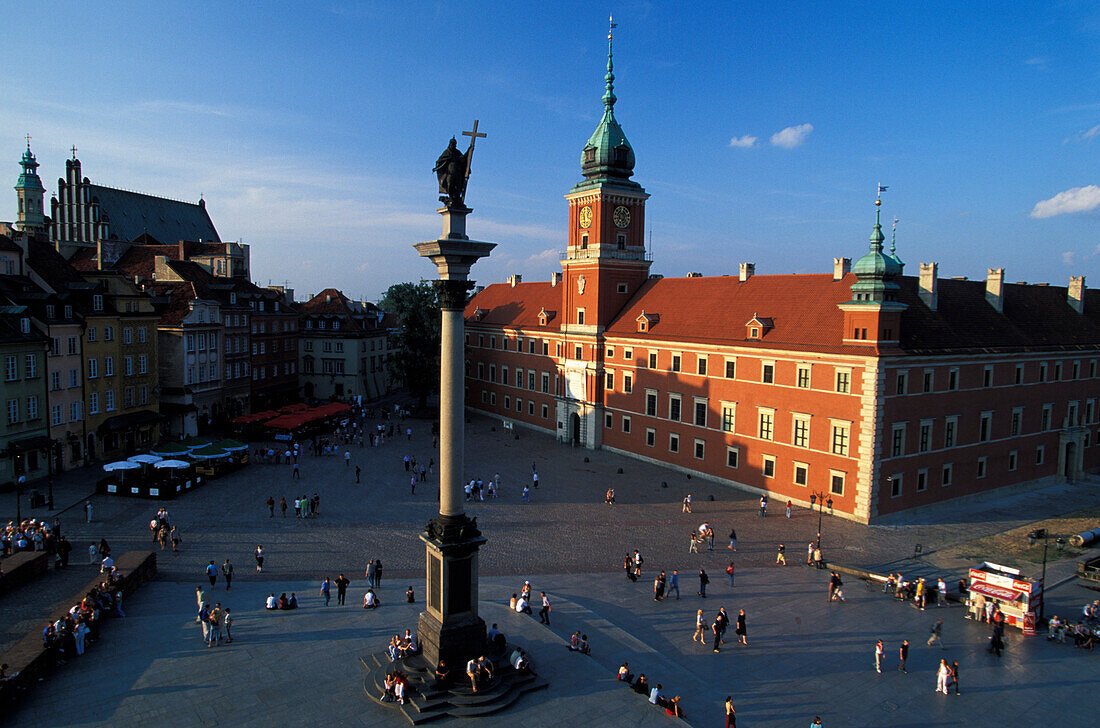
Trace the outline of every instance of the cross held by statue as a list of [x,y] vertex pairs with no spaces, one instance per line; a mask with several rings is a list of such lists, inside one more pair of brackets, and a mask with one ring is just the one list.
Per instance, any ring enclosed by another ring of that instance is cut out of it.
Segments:
[[473,153],[477,138],[487,138],[485,133],[478,132],[479,120],[475,119],[472,131],[463,131],[462,135],[470,136],[471,140],[469,149],[467,153],[467,167],[465,175],[466,179],[469,178],[471,169]]

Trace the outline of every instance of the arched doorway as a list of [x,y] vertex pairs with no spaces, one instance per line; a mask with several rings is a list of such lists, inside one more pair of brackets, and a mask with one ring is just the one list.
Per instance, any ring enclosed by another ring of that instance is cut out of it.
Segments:
[[577,446],[581,444],[581,424],[579,415],[573,412],[570,416],[570,428],[572,440],[572,445]]

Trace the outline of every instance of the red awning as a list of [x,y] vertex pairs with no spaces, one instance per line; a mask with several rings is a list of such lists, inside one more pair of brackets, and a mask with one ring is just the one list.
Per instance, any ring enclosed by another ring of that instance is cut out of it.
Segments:
[[971,583],[970,591],[975,592],[1007,602],[1014,602],[1019,600],[1025,595],[1017,590],[1009,588],[996,586],[983,582]]

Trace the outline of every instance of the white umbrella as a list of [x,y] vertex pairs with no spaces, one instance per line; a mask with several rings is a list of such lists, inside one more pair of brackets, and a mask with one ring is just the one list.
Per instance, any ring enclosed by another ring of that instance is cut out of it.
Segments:
[[168,468],[172,469],[185,468],[191,466],[186,461],[169,459],[171,460],[164,460],[154,463],[154,468],[157,469]]
[[144,464],[154,464],[163,460],[163,458],[159,456],[151,454],[140,454],[127,458],[128,461]]
[[103,465],[103,470],[109,472],[120,470],[126,470],[137,469],[141,467],[139,463],[129,461],[128,459],[124,461],[120,461]]

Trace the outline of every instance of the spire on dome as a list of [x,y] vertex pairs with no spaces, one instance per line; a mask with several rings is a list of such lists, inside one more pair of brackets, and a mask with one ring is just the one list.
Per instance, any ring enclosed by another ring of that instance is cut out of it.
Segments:
[[[857,282],[852,285],[853,302],[865,303],[878,303],[895,300],[899,288],[894,279],[901,275],[903,263],[894,256],[883,252],[885,238],[881,226],[881,199],[875,199],[876,213],[875,221],[869,240],[869,252],[859,259],[852,267],[852,272],[857,276]],[[883,189],[880,184],[880,194]]]
[[635,159],[634,152],[614,115],[614,108],[617,98],[614,92],[613,51],[613,30],[618,26],[609,17],[608,52],[605,80],[605,89],[602,99],[604,110],[601,120],[582,151],[581,165],[585,180],[578,184],[577,189],[596,183],[615,183],[638,189],[637,183],[630,181],[634,169]]

